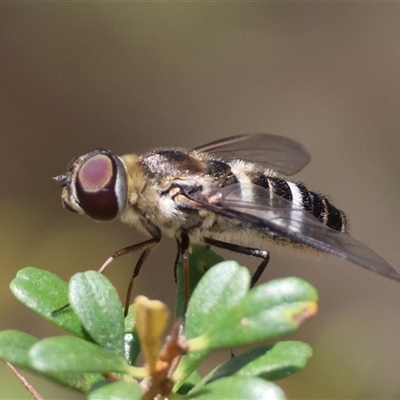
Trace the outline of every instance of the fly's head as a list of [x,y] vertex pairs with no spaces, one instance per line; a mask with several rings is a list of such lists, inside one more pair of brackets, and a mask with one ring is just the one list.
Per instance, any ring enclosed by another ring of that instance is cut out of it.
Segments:
[[67,173],[60,175],[54,178],[62,184],[62,200],[64,207],[70,211],[88,215],[91,218],[97,221],[110,221],[120,216],[125,210],[127,206],[127,176],[125,167],[120,158],[115,155],[109,150],[98,149],[87,153],[71,161],[68,167]]

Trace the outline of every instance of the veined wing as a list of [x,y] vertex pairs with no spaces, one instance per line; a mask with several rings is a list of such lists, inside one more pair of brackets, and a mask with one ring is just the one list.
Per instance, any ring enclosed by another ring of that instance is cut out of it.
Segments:
[[249,184],[236,184],[223,188],[216,188],[212,194],[214,199],[219,198],[218,202],[212,203],[201,201],[204,207],[219,215],[246,223],[250,226],[269,235],[287,238],[290,242],[306,245],[320,251],[338,256],[364,268],[393,280],[400,282],[400,274],[380,256],[368,247],[347,234],[328,227],[311,214],[292,202],[262,187]]
[[241,159],[261,164],[267,167],[275,170],[285,175],[291,175],[301,170],[310,160],[310,155],[303,145],[296,141],[285,137],[269,134],[245,134],[234,136],[215,141],[205,145],[196,148],[193,150],[209,153],[217,157],[220,157],[228,161],[234,159]]

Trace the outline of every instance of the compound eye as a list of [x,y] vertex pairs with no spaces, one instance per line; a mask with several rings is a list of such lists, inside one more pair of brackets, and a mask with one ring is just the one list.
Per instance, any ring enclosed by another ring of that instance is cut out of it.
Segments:
[[102,154],[95,154],[83,163],[77,175],[76,182],[76,190],[79,203],[85,214],[98,221],[107,221],[115,218],[119,215],[121,200],[121,191],[117,186],[117,180],[119,185],[121,185],[121,181],[118,177],[119,170],[115,159],[112,155]]

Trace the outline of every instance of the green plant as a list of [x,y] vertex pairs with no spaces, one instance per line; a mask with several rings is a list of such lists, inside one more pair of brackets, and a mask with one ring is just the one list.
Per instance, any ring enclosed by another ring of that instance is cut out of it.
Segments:
[[[283,378],[303,368],[311,355],[311,349],[307,344],[295,341],[282,341],[261,346],[230,359],[218,366],[206,376],[200,377],[195,369],[213,349],[236,347],[257,342],[270,341],[295,330],[316,312],[317,293],[311,285],[299,278],[287,278],[267,282],[249,290],[250,276],[248,269],[232,261],[223,261],[210,268],[201,279],[199,273],[190,281],[200,280],[193,291],[186,314],[184,336],[181,332],[183,325],[179,318],[164,340],[163,335],[168,322],[169,311],[163,303],[138,296],[125,319],[117,292],[104,275],[91,271],[75,274],[68,284],[50,272],[30,267],[21,270],[11,284],[12,291],[21,302],[44,318],[72,335],[55,337],[39,340],[26,333],[13,330],[0,332],[0,357],[16,366],[38,373],[60,384],[86,394],[89,399],[180,399],[184,400],[247,399],[283,399],[284,395],[281,389],[271,381]],[[203,271],[221,258],[202,246],[195,246],[190,259],[191,270]],[[181,271],[182,265],[178,265],[177,315],[182,317],[184,306]],[[134,366],[142,348],[146,362],[142,367]],[[69,302],[69,307],[59,310]]]

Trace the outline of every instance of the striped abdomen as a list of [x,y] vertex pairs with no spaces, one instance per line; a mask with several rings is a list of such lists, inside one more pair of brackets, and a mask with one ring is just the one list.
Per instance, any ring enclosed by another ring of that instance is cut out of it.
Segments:
[[308,190],[303,184],[287,181],[278,176],[268,175],[258,170],[257,173],[251,175],[251,182],[256,185],[269,189],[274,193],[298,205],[316,217],[327,226],[339,231],[346,232],[348,227],[348,225],[346,217],[342,211],[337,209],[322,195]]

